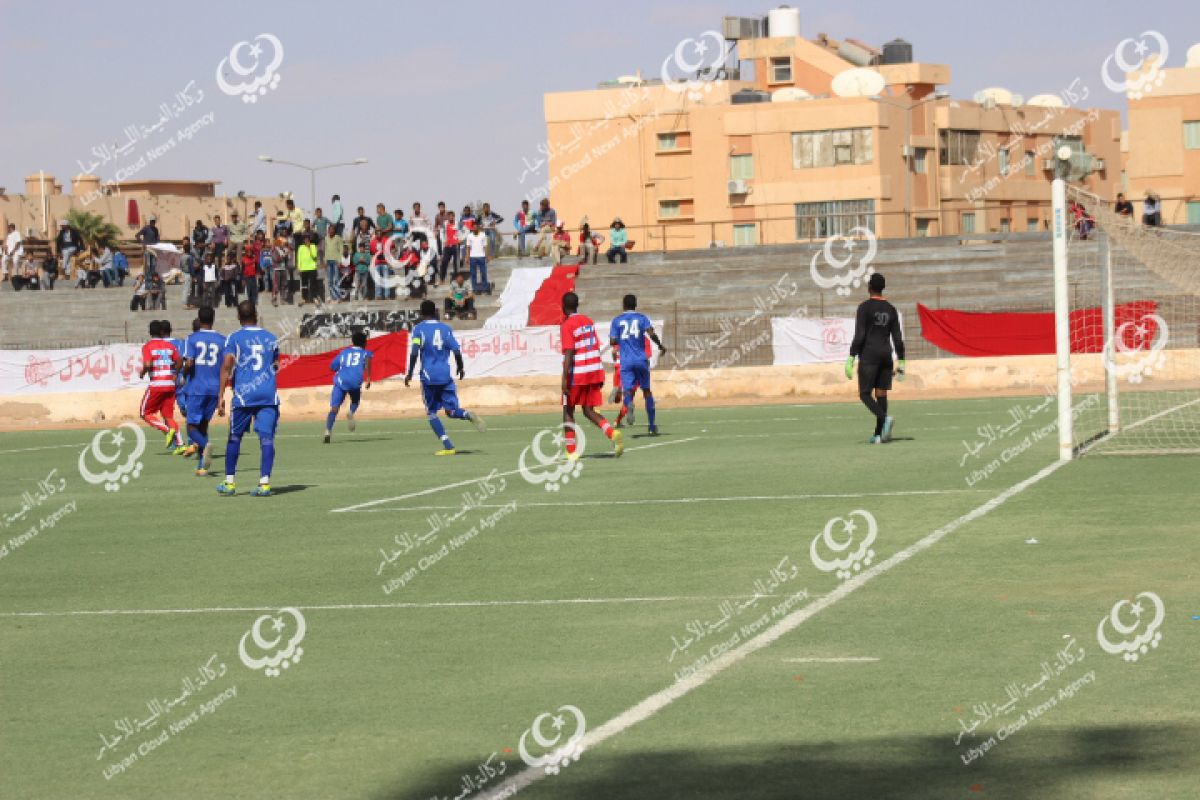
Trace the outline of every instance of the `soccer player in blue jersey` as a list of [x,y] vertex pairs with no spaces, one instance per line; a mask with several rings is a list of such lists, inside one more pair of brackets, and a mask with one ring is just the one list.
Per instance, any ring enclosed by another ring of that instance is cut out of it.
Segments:
[[658,435],[655,403],[651,390],[649,363],[646,351],[646,341],[647,337],[658,346],[660,354],[665,354],[666,350],[657,335],[649,319],[644,315],[636,311],[637,300],[635,295],[627,294],[623,299],[624,312],[613,320],[610,327],[610,342],[619,355],[623,404],[632,418],[632,405],[636,392],[640,388],[644,398],[648,420],[649,435]]
[[450,327],[437,319],[437,308],[433,300],[424,300],[420,307],[421,321],[412,329],[410,359],[404,382],[406,387],[410,385],[418,359],[421,363],[421,382],[428,420],[434,432],[442,442],[443,449],[434,454],[440,456],[454,455],[456,451],[437,414],[442,409],[451,418],[469,420],[481,434],[486,431],[486,423],[482,418],[472,412],[459,407],[455,384],[450,372],[449,359],[452,352],[455,360],[457,377],[462,380],[464,373],[461,351]]
[[362,388],[369,389],[371,385],[370,365],[373,353],[365,349],[368,338],[364,330],[352,334],[352,346],[341,351],[334,358],[330,367],[335,374],[324,438],[324,443],[330,443],[333,427],[342,404],[347,394],[351,400],[347,418],[348,429],[352,432],[356,429],[354,415],[360,404]]
[[211,443],[208,437],[208,426],[217,408],[221,382],[221,374],[226,338],[212,329],[216,313],[212,307],[205,306],[199,309],[196,321],[198,329],[189,336],[184,345],[184,371],[187,375],[188,409],[186,415],[188,436],[192,444],[192,452],[200,451],[199,463],[195,473],[198,477],[209,476],[211,469]]
[[274,439],[279,417],[279,398],[276,387],[276,375],[279,357],[276,336],[258,326],[256,307],[251,301],[242,301],[238,306],[238,317],[242,327],[227,338],[221,370],[217,414],[225,415],[225,390],[232,385],[233,395],[229,436],[225,456],[225,481],[216,489],[220,494],[230,496],[236,494],[235,477],[242,437],[253,424],[261,445],[261,474],[259,484],[251,494],[255,496],[271,496],[270,475],[275,455]]
[[[186,419],[188,394],[186,387],[186,377],[181,369],[176,376],[176,404],[182,414]],[[172,326],[170,320],[164,319],[159,321],[162,338],[172,343],[182,360],[186,340],[171,336]],[[189,457],[196,452],[189,447],[179,453]]]

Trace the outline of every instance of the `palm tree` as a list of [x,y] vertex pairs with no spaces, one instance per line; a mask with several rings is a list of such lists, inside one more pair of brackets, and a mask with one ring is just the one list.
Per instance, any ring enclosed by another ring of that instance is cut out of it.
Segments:
[[68,223],[80,233],[86,247],[100,249],[107,247],[116,248],[121,232],[117,226],[107,221],[100,214],[78,210],[70,210],[67,215]]

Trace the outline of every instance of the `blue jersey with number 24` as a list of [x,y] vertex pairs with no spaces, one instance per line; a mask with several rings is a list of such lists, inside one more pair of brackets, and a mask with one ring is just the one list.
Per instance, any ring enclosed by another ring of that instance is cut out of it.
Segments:
[[646,334],[652,327],[650,320],[643,314],[633,311],[627,311],[614,319],[610,327],[610,340],[617,340],[619,344],[619,354],[622,367],[647,365],[649,363],[646,353]]

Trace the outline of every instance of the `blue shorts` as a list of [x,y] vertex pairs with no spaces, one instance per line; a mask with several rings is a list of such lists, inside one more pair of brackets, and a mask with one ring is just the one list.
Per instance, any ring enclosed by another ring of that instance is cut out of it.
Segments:
[[255,433],[262,439],[266,438],[273,439],[277,428],[279,416],[279,407],[275,405],[268,406],[246,406],[233,408],[231,412],[230,435],[240,437],[245,434],[253,420]]
[[359,388],[347,390],[339,386],[335,383],[332,390],[330,402],[330,408],[339,409],[343,403],[346,396],[348,395],[353,406],[357,406],[360,402],[361,396],[361,391]]
[[621,380],[623,392],[627,394],[634,391],[635,386],[645,391],[650,391],[650,369],[648,364],[638,365],[627,365],[623,363],[621,367]]
[[217,407],[218,399],[217,395],[197,395],[187,397],[186,419],[187,425],[199,425],[211,421]]
[[435,415],[443,409],[448,413],[459,409],[459,403],[454,383],[439,385],[422,384],[424,401],[428,414]]
[[177,387],[176,396],[176,404],[181,413],[186,419],[188,411],[189,397],[185,390],[186,384],[182,387]]

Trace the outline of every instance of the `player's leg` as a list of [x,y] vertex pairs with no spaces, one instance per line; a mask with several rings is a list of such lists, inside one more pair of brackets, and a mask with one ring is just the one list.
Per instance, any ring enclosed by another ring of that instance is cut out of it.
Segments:
[[[206,425],[202,426],[205,421],[204,416],[205,407],[209,398],[202,396],[189,397],[189,401],[185,416],[185,421],[191,454],[199,453],[203,454],[208,445]],[[204,474],[203,455],[196,471],[197,475]],[[211,400],[215,406],[215,396]]]
[[161,420],[161,406],[164,395],[153,387],[148,387],[141,402],[140,415],[144,422],[160,432],[167,434],[167,445],[171,444],[171,429]]
[[635,418],[633,404],[636,397],[637,383],[635,372],[631,367],[623,363],[620,370],[622,406],[618,414],[617,425],[619,427],[623,418],[628,417],[629,424],[633,426]]
[[256,409],[254,424],[254,429],[260,440],[261,454],[261,464],[259,484],[251,494],[255,496],[271,496],[270,478],[275,458],[275,437],[279,416],[279,406],[267,406]]
[[656,423],[656,407],[651,388],[651,383],[649,365],[643,365],[635,368],[635,377],[637,386],[641,389],[645,404],[648,420],[648,432],[652,435],[657,435],[658,431]]
[[345,398],[345,391],[335,383],[332,389],[330,403],[330,409],[327,415],[324,437],[323,441],[327,444],[330,442],[332,431],[340,408]]
[[444,386],[423,384],[422,389],[429,423],[433,431],[442,443],[442,449],[434,455],[455,455],[454,445],[448,436],[441,420],[438,416],[438,412],[442,407],[442,394],[446,387]]
[[240,454],[240,447],[243,435],[247,432],[254,417],[254,410],[243,407],[234,407],[230,413],[229,435],[225,453],[225,479],[217,488],[218,493],[224,495],[232,495],[236,493],[235,482],[237,464]]
[[883,365],[879,362],[865,361],[860,358],[858,366],[859,398],[876,419],[875,429],[870,441],[877,444],[881,441],[880,437],[886,415],[874,398],[874,393],[881,369]]
[[618,457],[622,454],[624,449],[623,434],[609,423],[604,416],[597,411],[595,406],[589,405],[583,405],[582,409],[584,416],[601,430],[605,435],[609,439],[613,442],[614,448],[614,455]]
[[883,416],[879,431],[881,443],[891,441],[895,425],[895,419],[888,414],[888,393],[891,389],[893,377],[893,364],[890,360],[882,365],[875,383],[875,398]]
[[564,425],[563,440],[567,458],[572,459],[578,458],[583,454],[578,451],[576,434],[575,411],[575,405],[570,402],[569,393],[563,396],[563,419]]
[[171,434],[174,447],[173,454],[178,455],[185,455],[187,451],[175,414],[176,396],[174,390],[168,390],[162,402],[161,415]]
[[486,432],[486,422],[479,416],[473,412],[462,408],[459,403],[455,384],[449,384],[443,390],[441,398],[442,407],[448,417],[458,419],[470,421],[479,432]]
[[361,389],[358,389],[349,391],[350,404],[347,417],[347,424],[349,432],[354,432],[356,428],[355,414],[361,402]]

